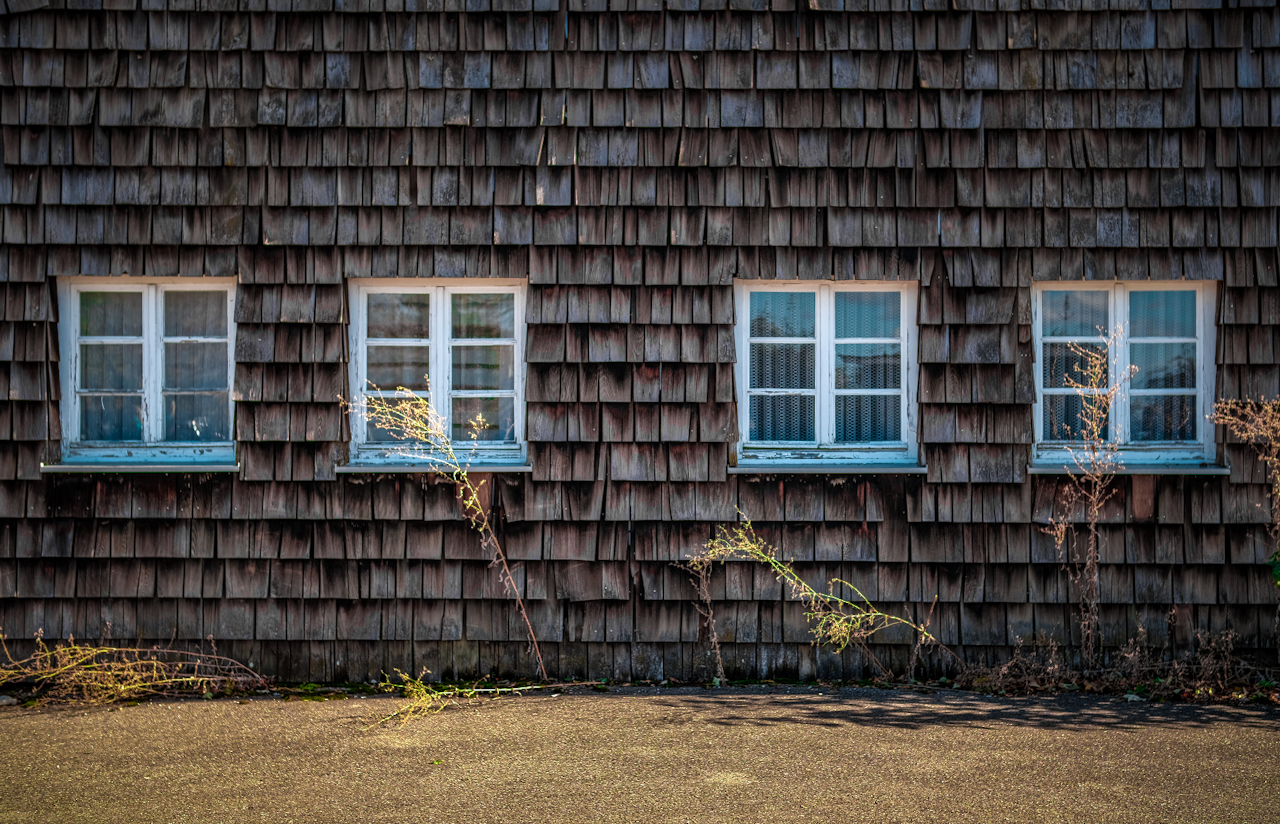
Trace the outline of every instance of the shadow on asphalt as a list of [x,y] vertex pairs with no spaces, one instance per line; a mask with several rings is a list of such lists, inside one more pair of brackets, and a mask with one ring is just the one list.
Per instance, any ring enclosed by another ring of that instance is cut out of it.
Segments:
[[810,725],[828,727],[854,726],[911,729],[945,726],[979,729],[1013,726],[1080,731],[1091,729],[1135,730],[1150,726],[1209,727],[1220,724],[1280,731],[1280,707],[1250,706],[1129,703],[1116,696],[1099,697],[1066,695],[1011,699],[958,695],[846,690],[834,696],[801,691],[766,694],[686,694],[660,695],[657,700],[676,713],[663,724],[703,723],[719,726],[757,726]]

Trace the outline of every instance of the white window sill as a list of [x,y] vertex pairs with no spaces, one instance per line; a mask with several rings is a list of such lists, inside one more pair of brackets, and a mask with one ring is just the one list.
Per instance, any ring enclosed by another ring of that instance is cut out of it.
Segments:
[[[1118,466],[1108,474],[1121,475],[1173,475],[1196,476],[1226,476],[1230,474],[1230,468],[1201,462],[1200,463],[1128,464]],[[1040,463],[1027,466],[1027,474],[1036,475],[1077,475],[1084,474],[1080,468],[1069,463],[1063,464]]]
[[842,463],[832,462],[823,464],[803,463],[790,464],[778,461],[760,462],[740,461],[738,465],[728,467],[727,474],[745,475],[816,474],[847,475],[895,474],[904,475],[923,475],[927,473],[927,467],[914,464],[872,463]]
[[231,473],[240,471],[239,463],[144,463],[70,462],[57,464],[41,464],[40,470],[42,474],[79,474],[100,473],[123,474],[186,474]]
[[[418,474],[427,474],[441,472],[447,474],[448,470],[439,464],[423,463],[357,463],[335,467],[336,474],[390,474],[395,473]],[[472,473],[532,473],[532,465],[509,463],[488,463],[478,462],[463,468]]]

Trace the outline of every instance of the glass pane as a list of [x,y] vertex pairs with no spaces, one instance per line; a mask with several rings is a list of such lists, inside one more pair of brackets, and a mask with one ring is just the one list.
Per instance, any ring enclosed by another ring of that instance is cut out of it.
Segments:
[[1193,291],[1136,291],[1129,292],[1130,337],[1196,337],[1195,313],[1196,295]]
[[208,390],[228,388],[228,360],[226,343],[210,343],[183,342],[165,344],[164,389]]
[[1166,441],[1194,441],[1197,436],[1197,424],[1195,410],[1196,397],[1192,395],[1171,396],[1135,396],[1130,398],[1130,440],[1137,442]]
[[750,388],[811,389],[815,387],[815,348],[813,344],[786,344],[752,343],[750,347],[751,370]]
[[899,395],[846,395],[836,397],[836,442],[853,442],[901,441],[901,399]]
[[451,437],[457,448],[464,449],[466,443],[471,441],[473,432],[477,435],[476,440],[486,442],[514,441],[514,398],[454,398],[452,402]]
[[514,294],[453,294],[451,298],[452,320],[452,338],[457,339],[482,338],[514,338]]
[[80,417],[81,439],[85,441],[138,441],[142,440],[141,396],[98,396],[81,398]]
[[757,291],[750,294],[750,336],[755,337],[811,337],[815,335],[816,293],[788,292],[767,292]]
[[1136,344],[1130,346],[1131,364],[1138,368],[1132,379],[1132,387],[1138,389],[1171,389],[1194,388],[1196,384],[1196,343],[1156,343]]
[[[373,422],[366,419],[366,439],[370,442],[382,443],[404,441],[405,437],[397,437],[390,431],[377,426]],[[403,403],[410,402],[403,399],[392,400],[388,399],[388,404],[392,406],[397,406]],[[398,429],[396,434],[402,434]],[[413,402],[423,402],[419,400]]]
[[392,390],[402,387],[409,390],[422,391],[428,389],[429,360],[430,347],[424,346],[382,346],[368,345],[367,350],[367,379],[373,386],[386,390]]
[[165,441],[214,442],[230,440],[229,410],[228,392],[198,394],[166,394],[164,398],[165,416]]
[[813,396],[750,396],[750,441],[780,441],[813,442],[815,438],[815,400]]
[[138,344],[80,344],[80,388],[91,391],[121,391],[142,390],[142,346]]
[[367,337],[372,338],[415,338],[424,339],[430,336],[429,293],[370,293],[368,297],[368,324]]
[[[1071,394],[1044,395],[1043,404],[1043,438],[1049,441],[1062,441],[1083,440],[1083,425],[1080,418],[1083,407],[1083,400],[1079,395]],[[1110,439],[1109,424],[1106,432],[1100,434],[1103,440]]]
[[514,346],[452,346],[452,390],[514,390]]
[[1043,385],[1047,388],[1065,388],[1074,385],[1068,382],[1068,376],[1079,386],[1091,386],[1095,388],[1104,388],[1109,385],[1109,363],[1103,362],[1104,374],[1099,377],[1096,383],[1092,382],[1086,371],[1089,367],[1090,359],[1072,350],[1073,346],[1101,354],[1105,352],[1105,347],[1094,344],[1079,344],[1051,343],[1044,345],[1043,370]]
[[868,389],[901,388],[901,367],[900,344],[836,344],[835,349],[836,389]]
[[901,303],[899,292],[836,292],[835,297],[835,338],[866,337],[880,338],[885,337],[897,338],[900,334],[900,323]]
[[141,292],[80,292],[80,336],[142,336],[142,308],[143,296]]
[[164,336],[169,337],[227,337],[227,293],[223,291],[171,291],[164,291]]
[[1042,296],[1043,336],[1087,336],[1110,335],[1112,330],[1109,315],[1109,293],[1105,291],[1045,291]]

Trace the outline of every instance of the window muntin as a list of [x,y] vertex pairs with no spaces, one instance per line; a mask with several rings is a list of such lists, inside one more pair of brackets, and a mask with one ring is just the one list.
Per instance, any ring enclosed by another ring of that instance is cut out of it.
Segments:
[[805,462],[914,462],[916,456],[914,402],[914,324],[915,294],[914,284],[740,283],[740,350],[746,354],[740,367],[740,459]]
[[1072,444],[1083,438],[1079,418],[1083,404],[1081,395],[1095,392],[1068,386],[1067,375],[1079,375],[1080,357],[1071,351],[1072,344],[1101,351],[1110,335],[1116,332],[1115,347],[1108,357],[1108,382],[1136,370],[1118,392],[1108,422],[1106,439],[1121,445],[1121,459],[1136,463],[1200,462],[1214,459],[1212,431],[1206,420],[1211,411],[1213,388],[1213,284],[1178,282],[1147,282],[1139,283],[1042,283],[1035,286],[1033,303],[1038,367],[1035,416],[1036,458],[1061,462]]
[[[353,304],[358,312],[353,328],[353,397],[395,397],[400,387],[428,400],[443,415],[456,450],[476,452],[472,460],[507,461],[523,460],[523,376],[519,366],[522,362],[523,290],[519,286],[489,283],[471,285],[422,287],[398,284],[356,286]],[[414,460],[416,456],[405,454],[400,440],[366,420],[352,420],[352,435],[358,461]],[[481,419],[484,423],[474,432],[472,422]]]
[[69,362],[64,365],[64,458],[73,459],[228,459],[233,457],[231,388],[234,371],[232,313],[234,284],[228,281],[172,282],[163,279],[144,282],[74,278],[60,284],[65,316],[60,328]]

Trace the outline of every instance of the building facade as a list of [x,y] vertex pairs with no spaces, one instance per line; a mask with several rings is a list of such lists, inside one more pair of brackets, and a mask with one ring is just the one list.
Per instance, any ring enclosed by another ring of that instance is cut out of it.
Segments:
[[[445,678],[534,673],[520,622],[448,485],[391,447],[388,434],[347,413],[344,401],[399,385],[431,399],[464,444],[466,421],[484,415],[474,455],[550,671],[556,677],[693,679],[706,671],[705,637],[686,575],[670,565],[743,514],[814,583],[843,578],[881,607],[924,620],[962,658],[993,662],[1037,638],[1072,644],[1074,593],[1046,525],[1056,517],[1082,401],[1069,384],[1085,348],[1112,334],[1109,381],[1123,383],[1104,437],[1117,443],[1125,469],[1100,524],[1103,644],[1116,648],[1139,632],[1183,650],[1203,631],[1236,631],[1240,650],[1275,658],[1277,614],[1264,466],[1207,421],[1214,400],[1280,394],[1277,211],[1280,199],[1280,15],[1274,3],[810,0],[466,0],[9,0],[0,20],[0,288],[6,296],[0,339],[0,625],[17,652],[35,635],[207,645],[287,679],[366,679],[397,667]],[[713,580],[718,632],[731,676],[860,677],[869,662],[811,646],[802,606],[757,567],[730,563]],[[912,638],[885,632],[871,648],[888,667],[905,663]]]

